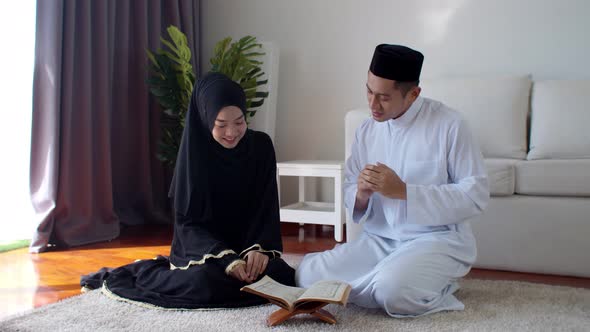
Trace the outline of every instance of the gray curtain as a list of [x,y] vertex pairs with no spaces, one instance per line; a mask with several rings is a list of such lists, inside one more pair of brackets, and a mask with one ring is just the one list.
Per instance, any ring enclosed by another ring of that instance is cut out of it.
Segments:
[[171,171],[164,168],[156,158],[160,111],[155,101],[150,97],[146,83],[148,61],[144,50],[155,50],[160,44],[159,39],[169,25],[176,25],[186,34],[193,54],[193,65],[198,64],[199,34],[199,1],[189,0],[43,0],[37,2],[37,26],[33,102],[30,183],[31,196],[38,224],[30,248],[30,252],[43,252],[51,244],[66,247],[113,239],[119,235],[120,225],[171,221],[167,193]]

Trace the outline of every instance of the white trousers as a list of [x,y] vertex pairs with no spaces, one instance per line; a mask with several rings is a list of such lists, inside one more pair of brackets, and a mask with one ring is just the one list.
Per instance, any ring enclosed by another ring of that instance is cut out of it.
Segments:
[[331,250],[306,255],[296,271],[296,281],[298,286],[307,288],[317,281],[329,279],[344,281],[352,285],[349,302],[366,308],[382,308],[392,317],[413,317],[445,310],[463,310],[464,306],[453,294],[458,288],[457,280],[468,273],[476,257],[475,243],[472,237],[465,237],[454,230],[441,232],[429,233],[407,241],[398,241],[381,237],[364,232],[357,240],[339,245]]

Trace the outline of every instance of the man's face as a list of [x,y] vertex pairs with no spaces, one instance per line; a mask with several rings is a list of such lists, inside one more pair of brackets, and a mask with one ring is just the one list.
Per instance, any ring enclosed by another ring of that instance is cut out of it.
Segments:
[[370,71],[368,72],[367,87],[367,96],[369,105],[373,119],[379,122],[395,119],[402,115],[408,109],[418,96],[421,88],[417,87],[412,88],[406,95],[405,98],[402,94],[402,91],[396,88],[393,80],[386,79],[376,76]]

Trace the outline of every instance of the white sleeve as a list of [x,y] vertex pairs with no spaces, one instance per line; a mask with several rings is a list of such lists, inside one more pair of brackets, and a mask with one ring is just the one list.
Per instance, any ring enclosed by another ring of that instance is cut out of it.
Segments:
[[362,220],[366,219],[370,214],[372,207],[372,196],[369,200],[368,208],[364,211],[355,211],[354,207],[355,205],[357,190],[357,180],[360,173],[365,165],[362,165],[359,149],[359,132],[362,127],[359,127],[356,131],[355,138],[351,147],[351,153],[345,164],[344,195],[344,203],[347,210],[348,219],[358,223]]
[[407,223],[435,226],[458,223],[481,213],[487,205],[489,198],[489,189],[486,170],[482,155],[477,145],[473,139],[465,122],[461,120],[451,131],[448,137],[449,150],[447,156],[448,171],[450,183],[442,185],[425,185],[407,184]]

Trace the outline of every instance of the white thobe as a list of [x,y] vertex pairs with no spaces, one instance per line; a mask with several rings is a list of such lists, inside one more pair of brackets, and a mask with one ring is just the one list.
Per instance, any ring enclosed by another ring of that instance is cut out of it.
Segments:
[[[446,310],[462,310],[464,305],[452,295],[458,287],[457,280],[468,272],[475,260],[476,248],[468,219],[482,212],[490,199],[486,171],[482,155],[460,114],[439,102],[419,97],[401,117],[383,122],[367,119],[357,130],[350,156],[346,162],[344,192],[345,204],[352,220],[363,223],[363,233],[358,239],[338,246],[328,251],[306,255],[297,270],[296,279],[299,286],[308,287],[316,281],[324,279],[336,279],[351,283],[350,302],[366,307],[382,308],[393,317],[409,317]],[[367,209],[362,212],[354,209],[359,174],[367,164],[387,164],[407,185],[407,200],[391,199],[376,193],[371,195]]]

